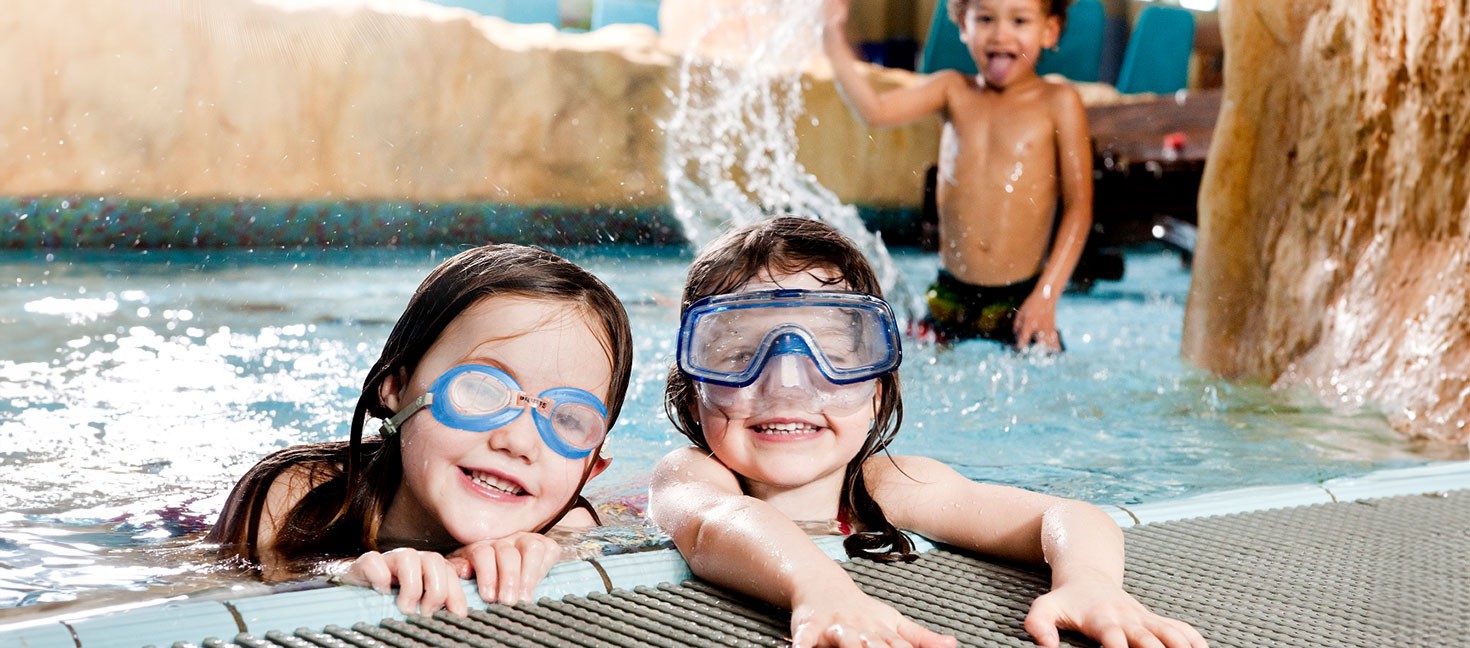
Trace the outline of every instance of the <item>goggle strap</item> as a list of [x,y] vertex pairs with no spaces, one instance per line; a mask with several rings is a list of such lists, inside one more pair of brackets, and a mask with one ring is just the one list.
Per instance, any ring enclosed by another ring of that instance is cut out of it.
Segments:
[[415,413],[433,404],[433,392],[425,392],[404,408],[383,423],[380,429],[380,433],[386,436],[396,434],[400,425]]

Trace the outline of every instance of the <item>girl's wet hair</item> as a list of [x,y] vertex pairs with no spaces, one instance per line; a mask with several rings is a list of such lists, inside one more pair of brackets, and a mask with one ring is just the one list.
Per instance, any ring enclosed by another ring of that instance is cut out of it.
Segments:
[[[1073,0],[1039,0],[1042,8],[1048,17],[1057,16],[1060,26],[1065,27],[1067,9]],[[965,14],[969,7],[977,2],[977,0],[947,0],[947,14],[956,25],[961,25]]]
[[[390,376],[408,377],[445,328],[460,314],[486,298],[517,297],[568,303],[596,323],[606,359],[614,367],[606,399],[609,429],[614,425],[630,383],[633,339],[625,310],[610,288],[586,270],[546,250],[511,244],[498,244],[469,249],[443,262],[422,281],[389,335],[377,361],[368,372],[352,418],[350,440],[296,446],[274,453],[259,463],[241,479],[206,541],[220,543],[221,554],[256,564],[260,558],[256,544],[268,489],[278,478],[307,480],[312,489],[277,524],[275,548],[287,560],[355,556],[376,548],[378,527],[403,477],[399,436],[364,435],[368,418],[386,419],[395,413],[382,402],[379,389]],[[549,529],[576,504],[576,497],[536,532]],[[581,476],[584,484],[590,469]]]
[[[833,289],[852,290],[882,298],[882,291],[877,275],[861,251],[844,235],[824,223],[806,218],[782,216],[727,233],[708,245],[691,264],[682,297],[681,314],[700,298],[733,292],[763,273],[773,276],[794,274],[811,270],[831,271]],[[894,372],[877,378],[881,387],[874,424],[862,449],[846,467],[841,507],[867,531],[848,537],[844,544],[850,557],[865,557],[885,562],[914,559],[912,542],[889,521],[868,490],[861,467],[871,457],[889,446],[902,420],[902,406],[898,373]],[[665,410],[677,429],[701,449],[711,450],[696,414],[697,398],[693,382],[674,365],[666,383]]]

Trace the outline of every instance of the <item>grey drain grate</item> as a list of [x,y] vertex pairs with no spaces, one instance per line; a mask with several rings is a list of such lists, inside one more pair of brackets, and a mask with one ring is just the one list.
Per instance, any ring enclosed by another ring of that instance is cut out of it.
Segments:
[[[1402,497],[1257,512],[1147,525],[1127,530],[1129,590],[1158,612],[1193,622],[1214,646],[1470,646],[1470,490],[1447,494]],[[304,629],[205,642],[206,647],[319,648],[449,646],[784,646],[789,618],[786,612],[696,581],[508,607],[497,605],[462,618],[444,614],[342,628]],[[939,548],[908,564],[844,563],[862,588],[928,627],[954,634],[964,646],[1033,646],[1021,625],[1032,600],[1047,589],[1047,577],[1038,570],[990,562]],[[1065,645],[1093,645],[1078,635],[1065,635]]]

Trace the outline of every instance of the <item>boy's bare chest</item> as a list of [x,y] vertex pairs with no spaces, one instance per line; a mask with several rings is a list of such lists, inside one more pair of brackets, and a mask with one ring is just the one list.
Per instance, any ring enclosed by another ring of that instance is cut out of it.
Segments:
[[971,150],[970,154],[986,153],[1008,155],[1024,155],[1030,153],[1049,152],[1053,149],[1056,138],[1055,126],[1042,101],[1009,100],[983,96],[963,101],[954,106],[949,125],[961,146]]

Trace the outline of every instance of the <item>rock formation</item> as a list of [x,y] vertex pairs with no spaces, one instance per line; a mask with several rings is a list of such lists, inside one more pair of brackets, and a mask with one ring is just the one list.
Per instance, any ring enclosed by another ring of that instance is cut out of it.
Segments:
[[1200,197],[1200,232],[1182,351],[1191,361],[1224,374],[1313,387],[1332,402],[1384,410],[1397,428],[1413,437],[1470,441],[1470,189],[1470,4],[1463,0],[1232,0],[1221,7],[1226,56],[1225,97]]
[[[659,206],[666,201],[661,163],[664,141],[659,121],[664,115],[679,53],[662,48],[653,29],[621,24],[588,33],[564,33],[548,25],[520,25],[416,0],[280,0],[60,0],[6,5],[0,12],[0,81],[10,98],[0,108],[0,195],[92,194],[136,197],[472,201],[569,206]],[[921,124],[872,135],[855,126],[831,85],[817,83],[807,108],[821,128],[803,132],[814,141],[800,149],[804,165],[848,201],[881,206],[915,206],[921,200],[923,172],[938,150],[935,124]]]

